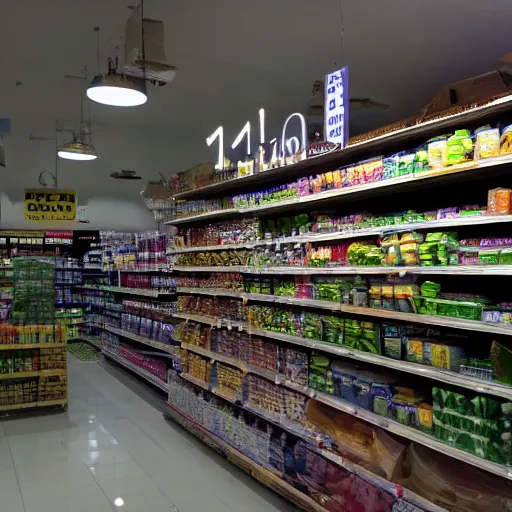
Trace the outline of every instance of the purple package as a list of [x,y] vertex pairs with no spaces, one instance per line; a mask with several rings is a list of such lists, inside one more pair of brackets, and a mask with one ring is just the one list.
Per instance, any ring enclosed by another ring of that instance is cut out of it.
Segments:
[[482,321],[492,323],[499,323],[500,321],[501,313],[498,311],[483,311],[482,317]]
[[437,212],[437,220],[449,219],[453,219],[457,217],[459,212],[458,208],[456,207],[450,207],[452,208],[447,208],[439,209]]
[[152,325],[153,323],[151,319],[145,318],[141,318],[140,325],[140,335],[146,337],[150,337],[151,335]]
[[165,343],[171,343],[171,341],[173,341],[172,335],[174,330],[173,325],[169,324],[164,324],[162,325],[161,334],[161,341]]
[[153,320],[152,333],[152,339],[156,341],[160,341],[161,333],[161,329],[162,323],[159,321],[155,320],[154,322]]

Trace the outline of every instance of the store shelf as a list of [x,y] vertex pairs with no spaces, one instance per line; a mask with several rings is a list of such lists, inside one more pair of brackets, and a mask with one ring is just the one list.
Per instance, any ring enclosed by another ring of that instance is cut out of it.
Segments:
[[399,371],[408,373],[461,387],[474,391],[488,394],[512,400],[512,387],[496,382],[478,379],[453,372],[410,362],[398,360],[353,349],[282,333],[247,327],[247,332],[253,335],[272,339],[333,354],[338,356],[384,367]]
[[164,267],[154,268],[150,268],[142,269],[144,268],[130,269],[117,269],[111,271],[116,272],[118,271],[124,273],[145,273],[160,272],[164,272],[168,271],[168,267],[166,266]]
[[77,288],[95,290],[117,293],[128,294],[140,296],[156,298],[160,296],[173,294],[176,292],[168,291],[164,291],[148,289],[129,288],[125,287],[108,286],[78,285],[74,287]]
[[[512,387],[498,382],[484,380],[463,375],[458,373],[406,361],[397,360],[383,356],[360,351],[342,346],[335,345],[288,334],[258,329],[242,323],[242,329],[249,334],[308,348],[333,354],[342,357],[384,367],[403,372],[408,373],[446,383],[474,391],[488,394],[512,400]],[[194,317],[188,319],[209,325],[217,325],[216,318],[198,315],[183,315],[183,317]]]
[[0,344],[0,350],[17,350],[30,349],[51,348],[59,348],[66,347],[66,343],[39,343],[37,344]]
[[67,399],[62,399],[60,400],[43,401],[20,404],[4,405],[0,405],[0,411],[13,411],[23,409],[38,408],[58,406],[64,406],[68,403]]
[[[428,181],[441,180],[449,176],[468,173],[472,174],[489,168],[508,165],[512,163],[512,156],[506,155],[478,161],[473,161],[442,169],[438,171],[429,171],[421,173],[416,173],[371,183],[338,189],[329,190],[315,194],[246,208],[234,208],[198,214],[167,221],[164,224],[175,225],[189,223],[232,215],[244,215],[251,214],[258,215],[262,213],[266,214],[299,207],[313,205],[319,202],[347,197],[354,200],[378,194],[387,189],[391,192],[408,191],[416,189]],[[391,189],[396,186],[396,190]]]
[[382,236],[389,234],[415,230],[413,231],[433,230],[438,231],[453,227],[462,227],[495,224],[508,223],[512,222],[512,215],[482,215],[439,220],[408,223],[378,227],[358,229],[348,232],[314,233],[303,235],[286,237],[270,240],[262,240],[237,244],[232,244],[196,247],[186,247],[170,250],[167,254],[177,254],[195,252],[204,252],[246,249],[283,244],[312,243],[329,241]]
[[512,325],[507,325],[450,317],[397,312],[383,309],[351,306],[334,302],[311,299],[307,299],[260,294],[256,294],[217,289],[191,288],[179,288],[177,292],[213,296],[219,296],[237,298],[247,301],[260,301],[311,308],[315,308],[361,316],[405,322],[426,324],[449,328],[512,336]]
[[391,154],[400,149],[401,144],[410,143],[411,139],[415,139],[419,142],[423,142],[445,130],[449,132],[451,128],[456,128],[501,113],[509,113],[512,98],[507,96],[485,105],[471,108],[461,112],[434,119],[395,130],[362,142],[350,144],[342,150],[310,158],[292,165],[281,167],[252,175],[237,178],[174,194],[174,199],[189,199],[215,195],[222,196],[225,192],[233,190],[239,191],[249,186],[253,187],[258,184],[267,185],[283,182],[312,173],[316,174],[321,166],[322,172],[367,159],[370,153],[379,154]]
[[5,374],[0,374],[0,380],[7,380],[23,378],[46,377],[61,375],[67,375],[67,369],[61,369],[59,370],[47,370],[27,372],[20,372]]
[[278,377],[276,373],[269,370],[250,365],[236,359],[198,346],[185,343],[181,343],[182,348],[186,350],[203,356],[219,362],[228,364],[246,372],[261,376],[274,382],[278,382]]
[[192,314],[184,313],[173,313],[172,316],[176,318],[181,319],[188,321],[192,321],[209,325],[220,328],[225,327],[229,330],[233,329],[244,330],[244,324],[241,322],[231,320]]
[[171,354],[170,346],[164,343],[149,339],[124,330],[109,326],[105,326],[103,329],[110,332],[145,345],[152,347]]
[[117,355],[112,353],[107,350],[102,349],[102,354],[133,372],[134,373],[166,392],[168,392],[168,384],[154,375],[144,369],[139,367],[127,360]]
[[492,462],[444,443],[433,436],[411,427],[404,425],[393,420],[356,406],[339,398],[324,393],[308,390],[313,393],[313,398],[333,408],[359,418],[365,421],[398,435],[451,457],[512,481],[512,472],[509,467]]
[[81,301],[82,302],[71,301],[69,302],[63,301],[55,303],[56,309],[80,308],[81,308],[85,307],[89,305],[89,303]]
[[440,266],[366,266],[354,267],[350,266],[318,267],[289,266],[275,267],[231,266],[178,266],[174,265],[173,270],[181,272],[239,273],[262,275],[277,275],[281,274],[290,275],[387,275],[393,274],[398,275],[414,274],[431,275],[475,275],[486,276],[493,275],[497,276],[512,275],[512,265],[462,265]]
[[[360,477],[375,486],[388,492],[397,498],[400,498],[421,508],[421,510],[435,512],[446,512],[446,510],[430,502],[406,489],[383,478],[344,458],[332,451],[317,446],[312,438],[305,434],[303,430],[294,426],[291,422],[282,423],[278,421],[267,412],[263,410],[236,404],[246,410],[285,430],[301,439],[307,443],[309,449],[331,461],[335,464]],[[232,400],[212,391],[212,393],[231,403],[235,403]],[[171,408],[179,412],[176,408],[169,404]],[[196,385],[195,379],[190,381]]]
[[[278,384],[317,400],[327,405],[391,432],[440,452],[444,454],[508,479],[512,480],[512,472],[507,467],[486,460],[443,443],[431,435],[418,430],[354,405],[340,398],[316,391],[310,388],[292,383],[280,378],[274,373],[272,380]],[[215,353],[195,346],[189,350],[214,359]],[[181,375],[187,380],[206,389],[206,384],[190,376]],[[231,358],[226,358],[225,362],[244,369],[242,365]],[[507,399],[512,397],[512,388],[509,387]],[[475,391],[474,384],[466,387]],[[481,391],[477,385],[476,391]],[[187,344],[184,348],[190,349]],[[230,401],[226,397],[220,396]],[[267,374],[263,376],[268,378]]]
[[260,466],[244,455],[198,424],[172,405],[168,403],[169,409],[165,416],[178,424],[207,444],[213,449],[225,456],[227,460],[238,467],[258,481],[281,495],[305,512],[325,512],[325,509],[310,498],[293,487],[284,480],[269,470]]
[[220,266],[216,267],[210,266],[180,266],[174,265],[173,268],[174,271],[187,272],[206,272],[229,273],[235,273],[244,272],[247,267],[239,266]]
[[56,272],[57,271],[73,271],[92,270],[101,271],[103,267],[98,266],[96,267],[55,267]]
[[201,388],[209,391],[210,387],[209,383],[206,382],[194,377],[187,373],[183,372],[179,374],[182,378]]

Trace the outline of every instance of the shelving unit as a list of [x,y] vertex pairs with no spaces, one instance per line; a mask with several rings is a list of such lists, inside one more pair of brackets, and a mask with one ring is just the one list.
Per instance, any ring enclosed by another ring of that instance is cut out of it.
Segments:
[[372,197],[391,188],[405,192],[414,191],[430,180],[442,182],[442,180],[459,174],[465,177],[483,172],[487,169],[496,167],[509,165],[512,161],[512,156],[501,156],[480,161],[453,166],[442,171],[426,172],[419,174],[412,174],[400,177],[388,179],[373,183],[326,191],[301,197],[264,204],[252,207],[220,210],[192,215],[167,221],[166,224],[177,225],[221,218],[229,216],[277,213],[287,209],[301,207],[312,207],[318,203],[336,200],[343,197],[349,198],[353,201],[363,198]]
[[440,267],[418,267],[414,266],[400,267],[389,267],[373,266],[361,267],[339,266],[311,268],[298,266],[264,267],[230,266],[222,267],[178,266],[174,265],[174,270],[181,272],[238,273],[261,275],[302,275],[306,276],[325,275],[402,275],[410,274],[419,275],[460,275],[493,276],[512,275],[512,265],[483,265],[467,266],[463,265]]
[[119,329],[105,325],[104,330],[118,335],[129,339],[137,342],[168,353],[172,353],[172,352],[169,346],[163,343],[143,337],[122,329]]
[[251,249],[259,247],[273,246],[277,244],[299,244],[343,240],[350,240],[360,238],[379,236],[413,230],[417,231],[422,230],[442,230],[452,227],[464,227],[499,224],[512,222],[512,215],[493,215],[489,216],[461,217],[453,219],[406,223],[379,227],[355,229],[349,232],[319,233],[285,237],[269,240],[261,240],[238,244],[215,245],[195,247],[183,247],[170,249],[168,252],[169,255],[193,252],[223,251],[227,250],[246,249]]
[[77,288],[93,290],[98,290],[116,293],[141,296],[142,297],[149,297],[156,298],[163,295],[168,295],[174,293],[170,291],[168,292],[163,292],[156,290],[143,289],[112,286],[108,286],[80,285],[81,286],[76,286]]
[[319,170],[336,168],[366,159],[368,155],[373,153],[380,154],[387,153],[391,154],[408,143],[426,140],[440,133],[444,133],[465,123],[484,122],[492,117],[509,113],[512,100],[509,95],[481,106],[472,106],[462,111],[438,116],[420,123],[416,123],[370,138],[349,142],[348,146],[341,151],[315,157],[299,162],[295,164],[268,170],[263,173],[259,173],[221,182],[174,194],[176,200],[201,198],[205,196],[212,196],[222,197],[225,192],[235,190],[240,190],[252,185],[270,185],[274,183],[281,183],[292,178],[308,175]]
[[102,354],[107,358],[112,360],[149,382],[163,391],[168,392],[168,384],[154,375],[147,371],[141,368],[127,360],[107,350],[103,349]]
[[[256,323],[250,319],[249,309],[255,305],[270,308],[262,311],[262,315],[285,315],[292,310],[296,314],[290,322],[299,321],[299,316],[309,314],[313,316],[338,318],[348,322],[363,322],[376,327],[381,345],[384,326],[391,325],[408,332],[436,332],[438,336],[451,336],[466,340],[477,335],[486,341],[496,339],[506,347],[510,347],[510,338],[512,334],[512,325],[499,318],[496,322],[465,318],[461,315],[445,316],[416,306],[396,310],[373,307],[364,307],[359,303],[350,303],[345,300],[331,301],[305,297],[318,297],[297,292],[298,297],[293,297],[263,293],[251,293],[222,288],[244,289],[243,283],[250,282],[246,289],[263,290],[263,280],[270,281],[273,285],[280,279],[287,283],[286,277],[297,276],[296,285],[304,285],[304,289],[313,282],[315,275],[319,278],[360,276],[369,282],[381,276],[394,283],[407,278],[407,283],[437,278],[443,283],[462,283],[466,286],[460,292],[461,296],[471,291],[471,280],[479,283],[479,292],[486,286],[482,277],[488,277],[490,282],[497,283],[497,278],[512,276],[512,266],[501,262],[490,264],[483,259],[478,265],[469,265],[458,261],[443,264],[432,262],[432,266],[420,265],[420,259],[414,264],[397,263],[393,266],[388,264],[391,260],[385,260],[378,266],[356,266],[356,261],[347,266],[348,257],[341,262],[318,263],[318,260],[309,260],[319,266],[306,266],[308,259],[299,256],[293,261],[293,256],[286,260],[294,263],[286,266],[277,258],[258,258],[266,248],[267,253],[280,252],[283,245],[297,247],[303,249],[306,244],[332,244],[339,241],[340,252],[352,242],[371,240],[412,232],[431,233],[447,230],[463,232],[465,239],[475,238],[483,230],[490,230],[493,237],[505,237],[512,218],[512,214],[489,215],[485,213],[466,215],[455,213],[448,219],[438,215],[437,220],[405,221],[412,216],[400,215],[400,221],[379,226],[350,229],[350,223],[345,220],[357,211],[374,211],[382,217],[394,217],[386,212],[396,210],[396,199],[401,199],[402,195],[410,197],[422,196],[420,212],[440,211],[449,205],[442,203],[456,189],[464,198],[468,196],[467,204],[477,204],[475,197],[480,197],[480,204],[487,200],[486,190],[500,186],[512,188],[509,170],[512,166],[512,158],[509,154],[465,162],[441,169],[413,172],[396,177],[360,184],[341,185],[337,188],[319,191],[311,184],[309,191],[300,196],[300,182],[297,186],[297,197],[276,201],[274,192],[281,189],[264,190],[275,185],[289,185],[279,197],[284,197],[293,186],[291,180],[336,170],[343,166],[355,166],[364,160],[379,154],[387,156],[416,147],[431,137],[445,133],[450,129],[460,127],[460,123],[495,122],[497,114],[510,112],[512,96],[505,101],[494,103],[444,118],[429,121],[418,126],[408,126],[394,133],[383,135],[371,140],[359,142],[339,152],[309,159],[290,166],[217,183],[193,190],[182,192],[174,195],[175,200],[212,199],[218,200],[210,205],[199,202],[181,210],[177,217],[165,222],[178,228],[177,242],[170,245],[167,253],[173,262],[173,268],[178,280],[177,294],[180,307],[174,317],[192,325],[192,335],[201,338],[201,344],[182,342],[181,347],[193,364],[199,365],[193,372],[187,372],[187,362],[181,375],[183,388],[195,387],[197,395],[206,397],[205,401],[211,400],[214,408],[216,403],[252,414],[278,428],[307,442],[308,448],[335,465],[344,468],[355,475],[362,475],[366,470],[336,453],[335,446],[331,449],[315,446],[311,432],[306,433],[300,421],[276,420],[277,413],[253,407],[247,397],[250,392],[247,386],[253,376],[261,377],[276,386],[269,391],[270,396],[277,389],[285,389],[299,394],[311,403],[317,403],[356,419],[374,432],[384,431],[399,437],[405,446],[422,445],[451,459],[447,464],[466,469],[465,464],[483,471],[495,478],[508,482],[512,479],[510,468],[498,455],[486,451],[486,447],[477,448],[464,446],[462,442],[454,440],[460,436],[452,434],[453,439],[443,442],[438,431],[434,432],[436,420],[429,426],[409,423],[398,416],[392,416],[390,412],[383,414],[373,411],[373,401],[370,406],[355,405],[354,398],[348,399],[337,391],[321,391],[309,381],[309,385],[298,384],[283,373],[280,366],[283,362],[281,350],[299,350],[308,357],[309,371],[313,363],[313,356],[325,359],[329,370],[333,361],[351,368],[356,367],[354,371],[376,374],[378,370],[386,371],[385,375],[399,379],[402,386],[411,380],[411,389],[415,385],[429,389],[425,398],[417,398],[432,403],[432,388],[437,387],[462,397],[467,401],[480,399],[500,403],[504,400],[512,401],[512,386],[499,381],[457,372],[450,364],[437,366],[414,362],[412,357],[408,360],[402,355],[385,357],[383,350],[373,352],[369,348],[357,350],[342,340],[330,344],[325,336],[302,336],[302,330],[281,328],[279,319]],[[259,341],[266,340],[279,350],[279,362],[274,371],[259,368],[246,362],[247,355],[242,356],[243,361],[212,349],[203,340],[215,332],[219,333],[216,343],[223,343],[225,333],[235,333],[235,336],[225,338],[232,354],[246,354],[243,350],[250,350],[245,346],[238,346],[239,352],[232,348],[238,338],[250,344],[256,337]],[[291,230],[286,222],[293,223],[296,214],[315,211],[315,219],[326,211],[337,218],[337,223],[328,224],[329,232],[294,234],[311,229],[311,214],[309,225],[304,229],[305,224],[294,223],[295,231]],[[226,374],[236,374],[231,385],[241,377],[242,383],[237,390],[240,394],[225,393],[220,389],[218,380],[221,369]],[[170,400],[174,418],[177,414],[182,416],[180,421],[193,431],[197,429],[196,420],[192,420]],[[226,228],[232,220],[243,218],[251,227],[250,236],[238,236],[240,226]],[[257,193],[250,199],[241,198],[240,203],[224,201],[225,196],[246,193]],[[414,504],[421,510],[436,510],[437,506],[420,497]],[[371,473],[373,486],[384,489],[391,483]],[[209,211],[204,209],[220,205],[221,198],[224,205],[252,204],[246,207],[231,207]],[[202,438],[215,435],[204,425],[199,425]],[[424,196],[427,190],[440,191],[438,199],[434,193],[428,201]],[[367,222],[366,226],[384,222],[382,218],[377,217]],[[205,364],[209,377],[205,381],[195,377],[203,375]],[[438,421],[435,407],[430,406],[433,418]],[[217,284],[233,277],[236,283]],[[264,230],[265,222],[272,223],[273,229]],[[288,226],[285,233],[292,236],[282,236],[282,225]],[[241,304],[239,311],[234,305],[231,314],[229,304]],[[229,311],[225,314],[211,313],[217,309]],[[367,208],[370,200],[376,203],[376,208]],[[466,189],[456,188],[456,184],[464,182]],[[254,261],[265,261],[266,266],[251,263]],[[236,338],[236,333],[244,333],[250,336]],[[432,219],[432,215],[421,214],[422,218]],[[268,264],[269,260],[278,262],[275,267]],[[326,373],[324,386],[328,387],[328,373]],[[233,251],[242,251],[242,256],[233,255]],[[260,218],[259,229],[254,217]],[[499,294],[502,301],[507,299],[504,294]],[[393,203],[392,208],[386,202],[386,198]],[[282,401],[294,399],[287,395]],[[474,472],[472,478],[478,479],[478,473]],[[411,198],[408,204],[416,208]],[[253,325],[262,325],[266,328],[257,328]],[[458,433],[467,432],[460,427]],[[456,289],[447,294],[455,295]],[[288,326],[288,319],[281,324]],[[470,187],[468,183],[475,183],[475,187]],[[196,330],[194,323],[201,325]],[[417,333],[417,338],[426,335]],[[481,212],[478,207],[470,208]],[[193,253],[207,253],[202,256]],[[229,277],[222,274],[234,274]],[[478,126],[473,124],[471,130]],[[252,262],[244,265],[238,263]],[[301,264],[295,264],[300,259]],[[474,359],[480,361],[479,356]]]
[[487,322],[438,316],[409,313],[403,313],[376,308],[358,307],[327,301],[287,297],[239,292],[233,292],[228,290],[192,288],[179,288],[179,292],[185,294],[195,294],[219,297],[228,297],[239,298],[245,301],[268,302],[278,304],[290,305],[327,310],[334,312],[340,312],[360,316],[380,318],[389,320],[432,325],[457,329],[512,336],[512,325],[499,325]]

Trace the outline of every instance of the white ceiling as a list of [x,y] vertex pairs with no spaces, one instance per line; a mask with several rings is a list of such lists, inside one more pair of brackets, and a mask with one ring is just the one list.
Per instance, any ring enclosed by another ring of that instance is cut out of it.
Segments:
[[[210,152],[204,147],[204,138],[220,124],[226,126],[229,137],[237,132],[248,118],[256,123],[258,107],[266,107],[270,131],[279,129],[288,113],[305,110],[313,82],[337,66],[350,65],[350,96],[367,97],[392,106],[386,111],[352,112],[351,127],[353,134],[414,114],[443,84],[500,67],[500,56],[511,51],[510,26],[512,7],[510,0],[427,0],[341,0],[345,32],[343,52],[340,38],[341,24],[337,0],[146,0],[146,16],[165,21],[167,60],[179,68],[175,81],[166,87],[150,89],[148,104],[130,110],[91,104],[93,126],[97,146],[107,147],[108,134],[131,132],[139,141],[137,164],[144,162],[142,172],[145,178],[156,178],[159,171],[175,172],[209,158]],[[56,119],[79,122],[79,92],[85,88],[85,82],[64,79],[64,74],[80,74],[85,63],[92,72],[96,69],[94,25],[100,25],[103,57],[111,52],[131,11],[126,8],[132,0],[0,0],[0,117],[11,117],[14,137],[18,126],[22,126],[27,151],[32,150],[26,137],[27,131],[51,131]],[[108,161],[99,161],[90,167],[104,181],[113,168],[130,165],[123,156],[122,144],[110,149]],[[142,142],[158,132],[158,163],[153,146]],[[21,174],[30,171],[20,168]]]

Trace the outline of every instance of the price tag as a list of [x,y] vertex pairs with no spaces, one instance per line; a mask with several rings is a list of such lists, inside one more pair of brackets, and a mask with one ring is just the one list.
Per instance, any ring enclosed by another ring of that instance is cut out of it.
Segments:
[[240,324],[238,326],[238,331],[241,332],[243,331],[243,326],[244,325]]
[[281,385],[285,383],[285,376],[280,374],[277,374],[275,378],[275,382],[277,385]]
[[232,329],[232,324],[230,320],[227,320],[227,328],[230,332]]
[[217,318],[216,326],[217,328],[221,328],[222,326],[222,320],[221,318]]

